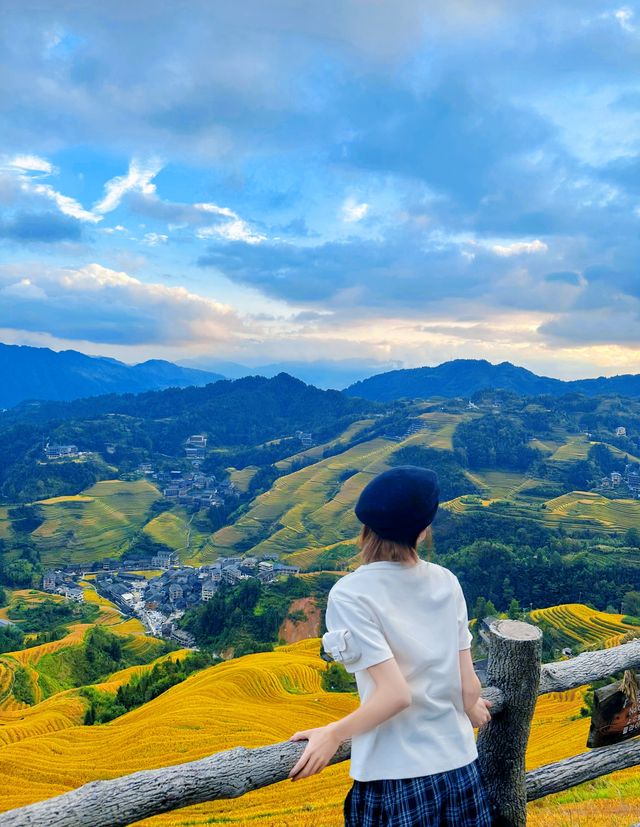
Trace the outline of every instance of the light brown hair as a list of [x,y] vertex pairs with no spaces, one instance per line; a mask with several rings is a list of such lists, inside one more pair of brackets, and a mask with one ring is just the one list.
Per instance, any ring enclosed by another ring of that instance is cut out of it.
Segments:
[[[363,525],[359,538],[360,552],[364,564],[381,561],[404,562],[417,563],[420,558],[418,553],[417,544],[413,546],[382,538],[372,529],[368,525]],[[426,532],[425,543],[427,550],[427,559],[429,559],[432,545],[432,534],[430,525]]]

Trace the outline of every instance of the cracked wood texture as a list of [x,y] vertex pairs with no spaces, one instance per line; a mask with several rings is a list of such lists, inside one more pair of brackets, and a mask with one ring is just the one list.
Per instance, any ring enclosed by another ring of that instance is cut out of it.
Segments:
[[540,767],[527,773],[526,778],[527,799],[531,801],[566,789],[573,786],[622,769],[640,765],[640,740],[633,739],[611,746],[595,748],[591,751]]
[[480,768],[495,810],[494,827],[526,827],[526,813],[525,755],[539,686],[540,674],[542,633],[538,627],[516,620],[501,619],[491,623],[488,638],[489,649],[487,675],[488,683],[504,692],[505,708],[492,717],[491,721],[479,731],[477,742]]
[[627,643],[612,648],[583,653],[567,660],[542,665],[539,690],[539,694],[567,690],[588,684],[622,670],[640,668],[640,637]]

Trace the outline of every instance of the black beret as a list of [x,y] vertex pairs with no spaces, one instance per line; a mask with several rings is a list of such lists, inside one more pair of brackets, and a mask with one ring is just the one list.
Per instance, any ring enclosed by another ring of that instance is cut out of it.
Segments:
[[430,469],[409,465],[397,466],[379,474],[370,481],[362,491],[355,506],[355,512],[358,519],[382,538],[413,546],[422,530],[432,523],[437,510],[439,501],[439,487],[436,473]]

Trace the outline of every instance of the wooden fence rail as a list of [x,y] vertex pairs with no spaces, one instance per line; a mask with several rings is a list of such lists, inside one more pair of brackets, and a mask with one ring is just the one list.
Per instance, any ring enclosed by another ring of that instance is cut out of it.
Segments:
[[[498,620],[490,624],[488,678],[492,685],[482,691],[482,696],[493,701],[491,722],[478,733],[479,760],[496,808],[496,822],[502,827],[526,827],[526,801],[534,800],[609,773],[640,764],[640,738],[585,753],[524,773],[524,758],[536,697],[541,694],[575,688],[624,669],[640,667],[640,639],[610,649],[584,653],[568,661],[540,665],[541,634],[538,627],[518,621]],[[188,763],[140,772],[110,780],[91,782],[71,792],[0,814],[0,827],[121,827],[154,815],[199,803],[237,797],[253,790],[285,780],[304,749],[304,742],[286,742],[253,749],[239,747]],[[350,755],[350,742],[345,742],[330,763],[347,760]]]

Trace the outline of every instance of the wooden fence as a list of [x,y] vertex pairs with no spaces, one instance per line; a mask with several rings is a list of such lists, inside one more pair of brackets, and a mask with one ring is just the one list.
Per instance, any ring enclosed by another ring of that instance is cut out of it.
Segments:
[[[590,683],[624,669],[640,668],[640,638],[610,649],[586,652],[570,660],[541,665],[541,630],[537,627],[517,620],[495,620],[489,628],[488,686],[481,694],[493,702],[491,722],[478,733],[479,762],[496,810],[495,827],[524,827],[526,823],[526,803],[617,770],[640,765],[640,738],[600,748],[525,773],[524,760],[536,699],[540,694],[568,690]],[[69,793],[0,814],[0,827],[122,827],[151,816],[206,801],[238,797],[250,791],[285,780],[304,748],[305,742],[286,742],[253,749],[239,747],[192,762],[136,773],[111,780],[91,782]],[[331,763],[349,759],[350,745],[345,741]],[[635,826],[640,827],[640,812]]]

